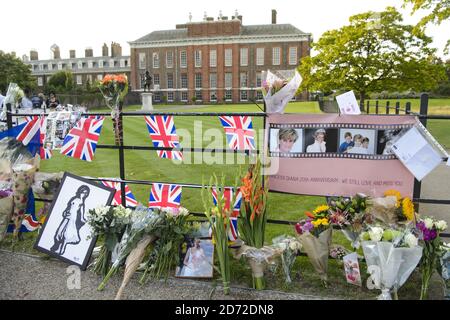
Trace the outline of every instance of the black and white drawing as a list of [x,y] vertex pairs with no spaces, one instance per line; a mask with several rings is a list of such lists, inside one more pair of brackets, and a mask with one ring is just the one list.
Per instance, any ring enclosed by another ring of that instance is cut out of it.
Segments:
[[96,240],[91,234],[91,230],[87,222],[86,224],[88,211],[97,207],[110,204],[114,195],[114,190],[83,178],[65,172],[62,180],[61,185],[55,198],[51,206],[48,216],[35,245],[35,249],[53,256],[70,263],[78,265],[84,270],[86,268]]

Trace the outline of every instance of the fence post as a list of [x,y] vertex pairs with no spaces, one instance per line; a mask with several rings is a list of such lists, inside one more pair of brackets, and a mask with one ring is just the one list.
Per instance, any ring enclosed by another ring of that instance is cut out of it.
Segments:
[[368,100],[367,103],[367,110],[366,111],[368,115],[370,111],[370,100]]
[[388,115],[390,112],[390,101],[387,101],[386,104],[386,114]]
[[6,115],[7,126],[8,130],[12,128],[12,116],[11,111],[12,113],[11,105],[12,104],[8,103],[6,105],[7,114]]
[[375,103],[376,114],[379,114],[379,102],[377,99]]
[[[119,105],[119,117],[118,121],[119,135],[119,162],[120,178],[121,180],[125,180],[126,176],[125,171],[125,161],[124,157],[123,138],[123,133],[124,129],[123,124],[123,116],[122,114],[123,104],[120,100]],[[120,183],[121,187],[121,202],[122,206],[126,207],[126,195],[125,184],[126,183],[122,182]]]
[[405,110],[405,114],[410,114],[411,110],[411,102],[407,102],[406,105]]
[[[421,94],[420,103],[420,115],[423,116],[427,116],[428,114],[428,94],[424,93]],[[415,178],[413,196],[414,198],[419,199],[421,195],[421,182],[416,179]],[[424,118],[420,118],[421,123],[426,127],[427,123],[427,119],[426,117]],[[416,204],[417,211],[419,211],[419,203]]]
[[400,103],[398,100],[396,103],[395,109],[396,115],[399,115],[400,111]]

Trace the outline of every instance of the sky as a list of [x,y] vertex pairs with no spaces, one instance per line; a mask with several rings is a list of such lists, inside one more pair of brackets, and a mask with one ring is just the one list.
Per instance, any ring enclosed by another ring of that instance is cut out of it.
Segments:
[[[380,11],[389,6],[396,6],[403,14],[405,23],[415,24],[425,12],[420,12],[411,17],[409,8],[401,10],[402,0],[260,0],[256,1],[230,0],[223,1],[209,0],[179,0],[161,1],[139,0],[79,0],[75,1],[59,0],[24,0],[20,1],[2,1],[1,6],[3,31],[1,35],[0,50],[7,52],[15,51],[18,57],[29,54],[30,49],[38,49],[40,59],[51,59],[50,47],[56,43],[60,48],[62,58],[69,58],[69,49],[75,49],[77,57],[83,57],[86,47],[92,48],[95,56],[101,55],[101,46],[106,42],[110,48],[111,41],[121,44],[124,56],[130,53],[128,41],[133,41],[155,30],[175,29],[175,25],[189,22],[189,13],[192,13],[192,22],[202,21],[205,12],[216,19],[221,11],[224,16],[232,17],[236,10],[243,16],[243,25],[271,24],[271,9],[277,9],[277,23],[289,23],[301,30],[312,34],[314,39],[318,40],[323,32],[341,27],[348,23],[348,18],[352,15],[368,11]],[[434,38],[433,46],[438,49],[438,55],[444,58],[443,49],[449,36],[450,22],[448,21],[440,26],[431,26],[426,33]]]

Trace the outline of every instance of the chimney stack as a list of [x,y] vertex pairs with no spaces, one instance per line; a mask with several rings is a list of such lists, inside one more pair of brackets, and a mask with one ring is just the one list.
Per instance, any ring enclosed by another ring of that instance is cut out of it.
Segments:
[[30,51],[30,60],[39,60],[38,55],[38,54],[37,50],[33,49],[31,50]]
[[102,56],[105,57],[109,56],[109,51],[108,47],[106,43],[104,43],[104,45],[102,47]]
[[76,58],[76,51],[72,49],[72,50],[69,51],[69,54],[71,59]]
[[241,22],[242,25],[243,18],[242,15],[238,15],[237,17]]
[[277,24],[277,11],[274,9],[272,9],[272,24]]
[[111,47],[111,57],[115,57],[122,56],[122,49],[119,43],[112,42]]
[[57,46],[55,46],[53,53],[53,59],[61,59],[60,52],[60,48]]
[[88,57],[93,57],[93,49],[88,47],[88,48],[85,49],[85,55],[86,59]]

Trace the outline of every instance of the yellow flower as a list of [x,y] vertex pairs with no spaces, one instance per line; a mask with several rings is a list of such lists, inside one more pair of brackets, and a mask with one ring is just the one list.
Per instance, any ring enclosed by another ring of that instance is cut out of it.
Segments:
[[405,197],[402,202],[402,212],[405,217],[410,221],[414,219],[414,214],[415,212],[414,205],[409,197]]
[[317,207],[316,208],[313,212],[315,214],[321,213],[322,212],[327,211],[329,210],[329,206],[327,205],[321,205]]
[[329,224],[329,222],[327,218],[323,218],[321,223],[323,224],[321,225],[328,226]]
[[401,196],[400,192],[394,189],[390,189],[390,190],[385,191],[384,194],[385,197],[390,196],[395,196],[397,200],[396,207],[399,208],[401,203]]
[[321,219],[317,220],[310,222],[313,224],[314,228],[318,228],[320,225],[320,221]]

